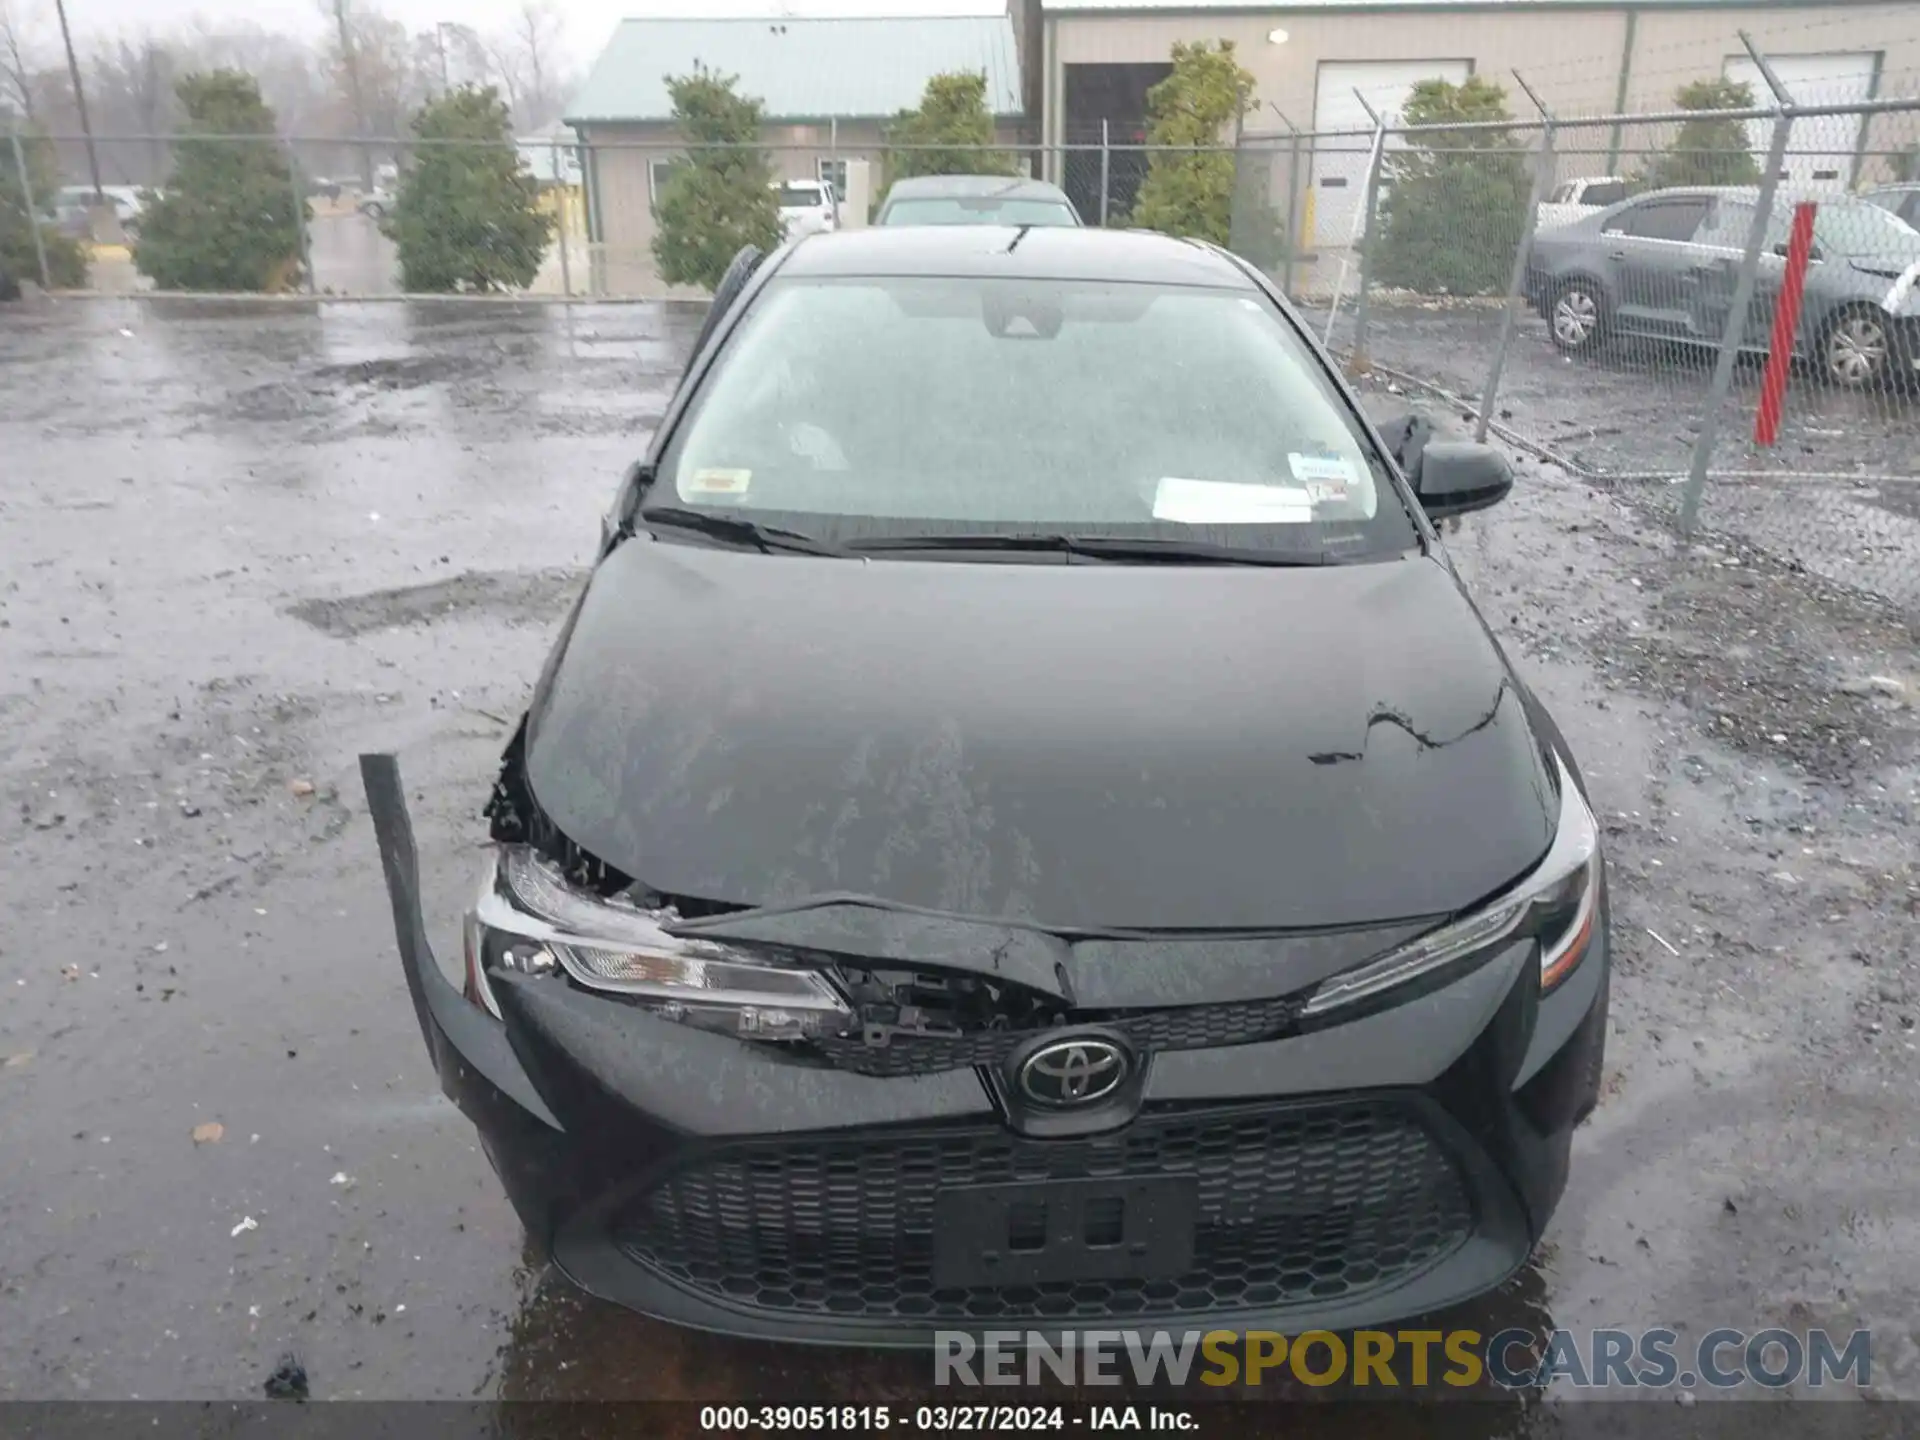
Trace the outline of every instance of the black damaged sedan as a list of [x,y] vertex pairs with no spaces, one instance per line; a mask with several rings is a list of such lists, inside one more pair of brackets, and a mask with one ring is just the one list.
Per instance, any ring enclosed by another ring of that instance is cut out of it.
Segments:
[[474,1123],[528,1232],[580,1287],[653,1316],[739,1336],[923,1346],[939,1331],[1021,1328],[1356,1327],[1424,1313],[1494,1288],[1529,1257],[1566,1183],[1571,1134],[1597,1098],[1608,998],[1607,895],[1595,821],[1563,738],[1491,638],[1437,541],[1433,521],[1498,502],[1512,475],[1496,452],[1432,439],[1418,422],[1375,430],[1298,318],[1260,275],[1220,249],[1142,233],[981,227],[852,231],[735,262],[662,425],[604,521],[602,551],[506,753],[491,801],[489,867],[465,927],[464,987],[448,982],[426,945],[411,831],[393,757],[362,759],[408,982],[442,1085]]

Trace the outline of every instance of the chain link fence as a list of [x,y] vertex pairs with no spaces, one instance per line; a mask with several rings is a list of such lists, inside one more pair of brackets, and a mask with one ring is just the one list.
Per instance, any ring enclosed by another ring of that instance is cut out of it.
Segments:
[[[1740,109],[1402,126],[1384,116],[1371,132],[1250,131],[1211,151],[1152,146],[1141,129],[1100,124],[1055,144],[944,153],[947,167],[1032,176],[1060,185],[1088,225],[1129,226],[1155,167],[1200,161],[1218,204],[1197,225],[1268,273],[1354,373],[1455,408],[1465,422],[1593,481],[1619,485],[1692,538],[1752,545],[1806,571],[1920,614],[1920,96],[1796,107],[1783,89]],[[277,274],[284,289],[316,296],[391,296],[410,292],[394,239],[395,207],[423,160],[424,142],[171,137],[96,137],[168,177],[190,146],[266,147],[298,237],[298,263]],[[701,297],[663,282],[653,255],[656,196],[685,147],[639,143],[571,145],[544,139],[514,142],[509,163],[545,224],[522,296],[586,299]],[[107,201],[53,185],[20,140],[0,141],[0,202],[35,210],[34,240],[79,246],[87,289],[126,293],[152,287],[137,258],[143,190],[115,186]],[[796,230],[823,224],[804,204],[806,184],[830,186],[835,227],[871,224],[896,149],[829,142],[760,146]],[[61,279],[44,254],[11,261],[23,278]]]
[[1472,425],[1594,481],[1618,485],[1697,542],[1755,546],[1790,566],[1920,615],[1920,97],[1795,107],[1783,91],[1748,109],[1378,129],[1374,134],[1257,136],[1243,142],[1234,234],[1264,234],[1269,216],[1242,217],[1240,204],[1265,205],[1292,245],[1273,274],[1356,376],[1426,395]]

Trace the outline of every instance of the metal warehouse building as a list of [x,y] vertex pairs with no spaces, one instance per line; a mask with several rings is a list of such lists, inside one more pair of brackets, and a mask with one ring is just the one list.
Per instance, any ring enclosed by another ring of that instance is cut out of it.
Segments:
[[[1722,75],[1751,82],[1764,103],[1767,92],[1737,37],[1749,32],[1802,103],[1830,103],[1920,91],[1920,6],[1906,0],[1774,5],[1693,0],[1313,0],[1278,7],[1193,0],[1043,0],[1043,139],[1052,146],[1123,144],[1143,136],[1147,90],[1169,72],[1169,51],[1176,42],[1230,40],[1257,83],[1247,133],[1369,129],[1368,111],[1398,113],[1414,84],[1430,77],[1458,82],[1478,72],[1507,86],[1516,116],[1533,117],[1511,75],[1517,69],[1557,114],[1570,116],[1670,110],[1676,89],[1690,81]],[[1331,243],[1351,225],[1368,159],[1365,145],[1313,146],[1308,184],[1314,242]],[[1788,165],[1797,180],[1850,182],[1868,145],[1859,117],[1800,121]],[[1070,154],[1056,157],[1052,173],[1087,207],[1096,169]],[[1562,175],[1600,172],[1649,138],[1615,135],[1585,169],[1562,160]],[[1137,182],[1126,167],[1111,167],[1111,203],[1124,207]],[[1765,149],[1762,130],[1755,126],[1756,150]]]
[[588,221],[597,261],[596,289],[625,293],[658,291],[650,249],[654,232],[653,209],[666,169],[677,161],[682,138],[674,125],[666,78],[692,73],[697,67],[738,78],[740,93],[761,100],[765,119],[761,136],[780,179],[829,179],[844,196],[848,160],[865,160],[877,166],[882,154],[882,123],[920,103],[927,81],[938,74],[965,70],[986,75],[988,104],[998,118],[1001,139],[1021,139],[1028,105],[1022,91],[1023,59],[1012,16],[818,18],[644,18],[622,21],[566,115],[586,149]]
[[[781,177],[831,179],[845,196],[849,160],[869,160],[879,186],[886,122],[918,102],[930,77],[959,69],[984,74],[1001,145],[1020,145],[1027,169],[1061,183],[1090,222],[1128,211],[1143,174],[1147,92],[1169,73],[1175,43],[1231,41],[1254,82],[1249,115],[1220,142],[1245,146],[1239,172],[1251,195],[1294,228],[1303,251],[1344,252],[1365,194],[1371,113],[1395,117],[1418,81],[1485,75],[1506,87],[1516,117],[1536,118],[1513,73],[1517,70],[1559,118],[1672,111],[1678,88],[1721,76],[1749,82],[1763,104],[1769,95],[1738,37],[1747,31],[1800,102],[1829,105],[1920,93],[1920,2],[1893,0],[1768,4],[1747,0],[1304,0],[1269,7],[1238,0],[1009,0],[1002,13],[947,16],[644,18],[621,23],[567,114],[582,141],[596,293],[663,293],[650,252],[654,204],[665,171],[681,153],[665,79],[702,67],[739,77],[741,91],[764,102],[763,140]],[[1841,187],[1890,177],[1904,151],[1920,166],[1920,125],[1913,114],[1809,117],[1796,122],[1786,167],[1794,182]],[[1633,173],[1672,136],[1672,128],[1630,123],[1579,130],[1558,148],[1558,178]],[[1768,121],[1749,126],[1755,154],[1766,152]],[[1349,137],[1292,142],[1294,132]]]

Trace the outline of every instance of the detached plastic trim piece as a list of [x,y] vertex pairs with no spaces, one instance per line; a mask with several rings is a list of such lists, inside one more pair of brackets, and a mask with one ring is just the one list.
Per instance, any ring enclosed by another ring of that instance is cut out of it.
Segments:
[[503,1025],[467,1001],[447,980],[431,950],[422,916],[417,850],[396,757],[388,752],[360,755],[362,776],[392,907],[398,948],[416,1014],[437,1073],[452,1094],[449,1067],[472,1069],[539,1121],[559,1132],[564,1129],[534,1086],[514,1052]]

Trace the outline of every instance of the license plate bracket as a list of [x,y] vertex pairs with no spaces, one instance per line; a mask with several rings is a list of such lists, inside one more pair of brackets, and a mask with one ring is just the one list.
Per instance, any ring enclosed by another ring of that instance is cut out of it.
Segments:
[[937,1288],[1003,1287],[1079,1280],[1172,1278],[1193,1268],[1198,1188],[1190,1175],[1129,1180],[1082,1180],[958,1187],[938,1191],[934,1205],[933,1279]]

